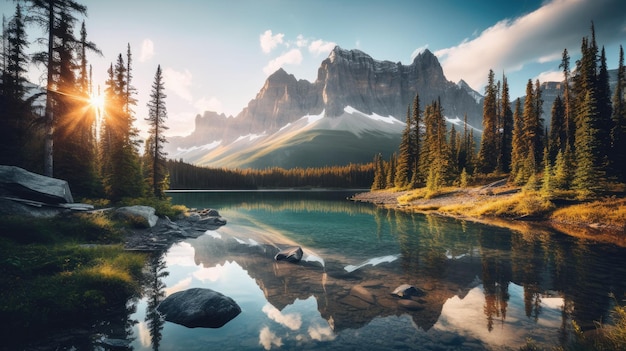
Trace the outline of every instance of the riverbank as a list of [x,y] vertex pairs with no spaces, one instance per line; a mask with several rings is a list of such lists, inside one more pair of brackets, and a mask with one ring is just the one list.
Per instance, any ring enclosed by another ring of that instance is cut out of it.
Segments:
[[434,196],[428,196],[423,188],[401,191],[391,189],[366,192],[354,195],[350,200],[375,204],[381,207],[404,211],[441,215],[504,227],[523,232],[550,229],[581,238],[610,243],[626,247],[626,198],[619,194],[592,201],[577,201],[566,196],[548,199],[533,191],[523,191],[518,187],[512,187],[502,181],[483,186],[445,189]]

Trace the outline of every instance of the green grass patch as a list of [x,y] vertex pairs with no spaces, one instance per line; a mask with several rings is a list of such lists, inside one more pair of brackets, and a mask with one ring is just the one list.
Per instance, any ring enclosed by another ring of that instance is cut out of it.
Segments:
[[149,206],[155,208],[155,212],[157,216],[166,216],[173,219],[180,215],[184,213],[188,210],[186,206],[182,205],[173,205],[170,198],[159,199],[154,197],[146,197],[144,198],[123,199],[120,204],[122,206],[133,206],[138,205]]
[[0,268],[0,319],[12,322],[5,326],[3,333],[11,336],[10,342],[26,342],[31,335],[41,336],[55,331],[92,324],[100,317],[115,309],[124,310],[127,299],[139,294],[141,288],[142,272],[147,257],[140,253],[124,251],[121,243],[122,235],[118,224],[103,213],[74,215],[50,219],[41,219],[10,217],[0,217]]

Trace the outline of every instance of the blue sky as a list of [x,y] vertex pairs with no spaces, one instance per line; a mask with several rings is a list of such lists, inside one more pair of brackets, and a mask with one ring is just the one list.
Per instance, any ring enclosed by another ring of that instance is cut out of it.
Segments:
[[[314,81],[320,64],[336,44],[346,49],[359,49],[376,59],[410,64],[417,53],[426,48],[437,55],[448,79],[454,82],[463,79],[482,94],[489,69],[493,69],[499,79],[504,72],[508,79],[513,99],[524,94],[527,79],[560,80],[559,64],[564,47],[570,51],[572,68],[579,55],[581,37],[590,35],[590,23],[595,21],[597,44],[606,46],[609,68],[617,68],[619,45],[626,45],[626,0],[564,0],[542,1],[535,0],[493,1],[442,0],[436,1],[412,0],[234,0],[169,0],[82,0],[89,10],[85,20],[89,39],[97,44],[103,53],[102,57],[91,55],[95,84],[103,84],[108,66],[120,53],[124,55],[129,42],[133,53],[134,85],[138,92],[138,104],[135,109],[139,127],[144,130],[143,119],[147,114],[146,103],[158,64],[164,71],[167,99],[169,135],[185,135],[192,131],[195,116],[207,110],[235,116],[255,97],[270,74],[281,67],[299,79]],[[0,0],[0,12],[9,17],[14,14],[13,1]],[[34,66],[29,76],[35,81],[45,76]],[[43,35],[35,26],[29,33],[30,42]]]

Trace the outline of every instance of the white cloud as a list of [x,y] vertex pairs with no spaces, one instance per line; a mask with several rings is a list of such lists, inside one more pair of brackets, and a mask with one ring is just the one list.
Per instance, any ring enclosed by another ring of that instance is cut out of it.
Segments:
[[145,39],[142,41],[140,54],[139,61],[143,63],[151,59],[154,55],[154,44],[152,40],[148,39]]
[[309,47],[308,48],[309,52],[317,56],[321,54],[327,54],[331,52],[334,48],[336,44],[337,43],[324,41],[320,39],[319,39],[310,43]]
[[302,323],[301,315],[296,313],[283,314],[283,313],[271,304],[267,303],[267,304],[263,306],[262,310],[269,318],[282,325],[292,330],[297,330],[301,327]]
[[186,101],[191,103],[192,99],[191,87],[192,81],[192,75],[190,71],[186,69],[183,71],[177,71],[171,68],[165,68],[163,71],[163,76],[164,80],[165,88],[181,98]]
[[333,331],[328,325],[324,327],[320,325],[316,325],[314,326],[310,326],[308,329],[309,336],[314,340],[321,341],[328,341],[333,340],[337,337],[336,336]]
[[208,98],[204,97],[199,99],[194,103],[194,107],[201,113],[207,111],[211,111],[219,113],[223,113],[223,106],[220,100],[212,96]]
[[279,348],[282,346],[282,338],[279,337],[274,333],[265,325],[260,332],[259,339],[259,343],[263,346],[265,350],[270,350],[273,345]]
[[283,42],[284,34],[280,33],[273,35],[271,30],[267,30],[262,34],[260,36],[260,43],[263,53],[269,53],[276,47]]
[[439,59],[448,79],[452,81],[463,79],[472,86],[476,87],[485,85],[489,69],[507,73],[520,70],[526,65],[536,62],[543,63],[559,60],[563,51],[566,47],[571,55],[580,48],[581,37],[590,36],[591,21],[595,21],[596,37],[600,45],[623,42],[624,32],[615,29],[626,27],[626,2],[622,0],[605,0],[591,1],[569,0],[554,0],[545,3],[542,7],[524,16],[514,19],[505,19],[486,29],[473,39],[464,41],[457,46],[439,50],[435,54]]
[[169,296],[174,293],[188,289],[191,285],[192,281],[192,277],[189,277],[184,279],[169,287],[166,287],[164,290],[166,296]]
[[540,73],[536,78],[532,79],[533,81],[538,80],[541,82],[558,82],[563,81],[563,72],[561,71],[548,71]]
[[419,54],[420,54],[425,51],[428,47],[428,44],[414,50],[410,57],[412,62]]
[[194,131],[195,123],[195,116],[198,114],[195,112],[182,112],[170,113],[168,110],[168,119],[164,122],[168,128],[166,132],[166,136],[176,136],[187,135]]
[[303,58],[302,54],[299,49],[293,49],[272,60],[263,68],[263,72],[268,75],[273,73],[280,68],[287,64],[296,65],[300,64],[302,62]]
[[305,37],[301,34],[297,36],[296,42],[296,46],[302,48],[300,47],[304,47],[308,46],[309,40],[304,38]]

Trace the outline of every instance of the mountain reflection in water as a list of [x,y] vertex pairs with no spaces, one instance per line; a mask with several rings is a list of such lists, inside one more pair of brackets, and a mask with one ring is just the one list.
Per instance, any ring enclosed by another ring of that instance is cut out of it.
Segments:
[[[556,345],[571,334],[571,320],[586,328],[593,328],[594,321],[606,320],[614,301],[608,294],[624,297],[626,281],[624,250],[608,245],[594,244],[552,232],[534,229],[521,232],[434,216],[404,213],[346,201],[344,193],[324,192],[212,192],[206,193],[172,193],[174,202],[200,208],[216,208],[228,221],[228,225],[173,246],[163,257],[162,272],[154,271],[153,295],[139,301],[134,318],[140,322],[134,328],[137,338],[131,346],[137,350],[201,350],[209,346],[221,349],[260,349],[463,349],[470,350],[520,348],[529,337],[541,344]],[[220,329],[191,329],[170,323],[155,323],[150,314],[156,299],[193,287],[211,288],[233,298],[243,308],[240,315]],[[298,264],[274,261],[273,257],[280,249],[295,245],[303,246],[304,260]],[[390,294],[400,284],[411,284],[425,291],[425,295],[402,300]]]

